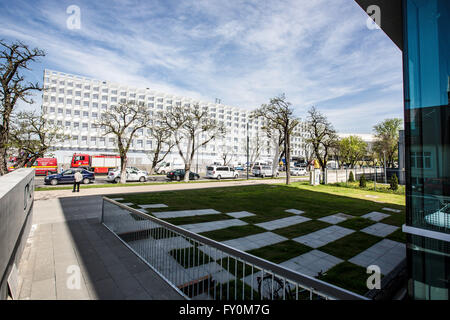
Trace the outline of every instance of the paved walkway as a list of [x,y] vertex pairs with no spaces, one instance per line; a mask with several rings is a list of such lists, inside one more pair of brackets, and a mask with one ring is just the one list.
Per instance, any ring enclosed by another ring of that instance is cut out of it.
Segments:
[[99,223],[102,203],[100,196],[82,197],[74,197],[34,201],[33,225],[19,265],[19,299],[183,299],[180,295],[119,241],[115,236]]
[[355,232],[354,230],[334,225],[329,227],[319,230],[309,234],[292,239],[297,242],[304,244],[313,248],[317,248],[325,245],[331,242],[335,241],[352,233]]

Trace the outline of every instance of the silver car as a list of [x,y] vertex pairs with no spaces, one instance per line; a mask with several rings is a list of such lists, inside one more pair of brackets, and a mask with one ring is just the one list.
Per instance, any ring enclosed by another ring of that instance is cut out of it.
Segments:
[[[136,181],[143,182],[147,181],[148,177],[148,172],[134,167],[127,167],[126,170],[127,176],[126,181]],[[107,181],[116,183],[120,182],[120,169],[110,170],[107,177]]]

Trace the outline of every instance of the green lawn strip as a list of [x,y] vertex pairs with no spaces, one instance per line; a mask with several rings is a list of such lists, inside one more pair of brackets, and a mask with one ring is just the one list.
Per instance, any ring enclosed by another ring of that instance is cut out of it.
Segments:
[[377,181],[376,187],[376,191],[375,188],[374,181],[368,180],[365,188],[361,188],[359,185],[359,181],[355,182],[346,182],[348,183],[343,182],[331,184],[336,186],[350,188],[364,190],[369,191],[373,191],[383,193],[388,193],[401,195],[405,195],[405,186],[401,185],[399,185],[397,190],[393,191],[395,190],[390,189],[390,184],[378,183]]
[[383,240],[379,237],[375,236],[361,232],[355,232],[342,238],[327,244],[319,248],[319,250],[345,260],[347,260],[353,257],[372,246],[381,240]]
[[304,245],[291,240],[287,240],[273,245],[267,246],[249,251],[248,253],[270,261],[277,264],[298,256],[312,250],[310,247]]
[[349,262],[345,261],[335,266],[329,270],[323,275],[318,277],[319,279],[329,283],[346,289],[361,295],[364,295],[368,290],[366,283],[368,276],[369,276],[366,272],[366,268],[353,264]]
[[195,246],[191,247],[179,249],[173,249],[168,253],[177,260],[177,262],[185,268],[190,268],[205,264],[214,261],[211,257],[201,251]]
[[[405,195],[380,192],[374,191],[364,190],[357,188],[349,188],[338,186],[333,184],[329,185],[320,185],[312,186],[305,182],[293,182],[289,187],[329,194],[338,195],[346,197],[356,198],[369,201],[374,200],[381,202],[379,203],[372,201],[375,206],[381,208],[387,205],[394,205],[394,208],[402,209],[405,205]],[[373,196],[378,198],[372,198]]]
[[234,218],[224,214],[211,214],[211,215],[189,216],[185,217],[173,218],[161,219],[169,223],[176,225],[192,224],[208,222],[225,220],[230,219],[234,219]]
[[388,213],[391,214],[391,215],[380,221],[380,222],[400,227],[404,224],[405,224],[406,218],[406,216],[404,212],[399,212],[401,213]]
[[365,228],[371,225],[376,223],[376,222],[369,219],[364,218],[360,217],[354,217],[337,224],[339,226],[359,231],[360,230]]
[[384,238],[399,242],[406,243],[406,235],[400,228],[386,237]]
[[253,225],[245,225],[243,226],[235,226],[223,229],[212,231],[201,233],[199,234],[205,237],[212,239],[216,241],[224,241],[237,238],[245,237],[247,236],[264,232],[268,231],[264,229]]
[[328,223],[316,220],[311,220],[302,223],[283,228],[278,229],[271,231],[273,232],[280,235],[285,237],[291,239],[310,233],[330,226]]

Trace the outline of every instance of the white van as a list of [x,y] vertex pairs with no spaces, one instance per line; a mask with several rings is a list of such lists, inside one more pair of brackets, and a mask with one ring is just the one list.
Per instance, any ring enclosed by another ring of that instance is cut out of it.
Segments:
[[160,174],[164,175],[173,170],[180,169],[185,169],[185,165],[181,163],[162,162],[162,163],[155,168],[155,172],[158,174]]
[[219,180],[223,178],[232,178],[236,179],[239,177],[239,173],[232,167],[224,166],[211,165],[213,166],[208,166],[206,169],[206,177],[209,178],[214,178]]
[[[255,177],[259,177],[258,176],[263,178],[267,176],[272,176],[272,167],[270,166],[263,166],[259,165],[253,167],[252,173]],[[275,177],[278,177],[279,173],[278,174],[278,170],[275,170]]]

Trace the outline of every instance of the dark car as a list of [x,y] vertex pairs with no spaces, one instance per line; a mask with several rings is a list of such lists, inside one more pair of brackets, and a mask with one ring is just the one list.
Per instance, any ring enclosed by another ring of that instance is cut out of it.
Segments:
[[94,181],[95,177],[94,173],[84,169],[68,169],[60,173],[46,176],[44,180],[45,184],[58,185],[56,184],[73,183],[74,181],[74,174],[78,171],[82,173],[83,178],[82,183],[85,184],[89,184],[89,183]]
[[[179,181],[184,180],[185,174],[185,170],[183,169],[177,169],[171,171],[167,174],[167,178],[168,178],[171,180],[175,180]],[[200,177],[200,175],[194,172],[190,171],[189,176],[189,180],[198,180]]]

